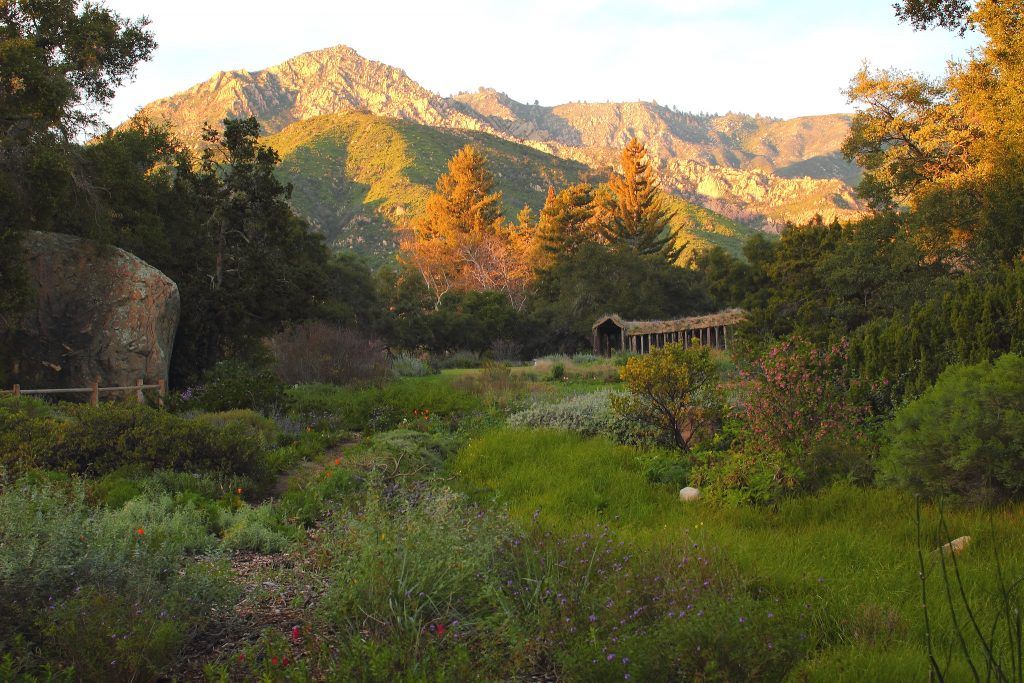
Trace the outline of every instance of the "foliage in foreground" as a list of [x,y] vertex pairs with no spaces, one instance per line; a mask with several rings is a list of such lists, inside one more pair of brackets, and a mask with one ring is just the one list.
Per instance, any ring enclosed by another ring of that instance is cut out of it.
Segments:
[[152,680],[173,661],[187,641],[217,617],[217,610],[229,605],[235,591],[217,562],[199,562],[196,555],[213,549],[215,541],[199,508],[176,504],[167,495],[138,496],[120,508],[89,508],[81,481],[48,483],[24,480],[0,493],[0,613],[0,648],[16,656],[5,664],[17,678],[42,665],[86,679]]
[[235,420],[219,425],[207,420],[185,418],[143,406],[105,403],[96,407],[76,404],[62,404],[56,407],[24,397],[0,399],[0,467],[10,475],[39,467],[97,475],[130,465],[191,471],[213,471],[258,477],[262,475],[263,455],[269,446],[263,433],[251,423]]
[[1024,491],[1024,359],[1017,354],[1005,354],[995,361],[947,368],[932,388],[897,411],[888,429],[890,437],[884,452],[882,477],[930,498],[952,495],[968,501],[989,503],[1010,498],[1019,498]]

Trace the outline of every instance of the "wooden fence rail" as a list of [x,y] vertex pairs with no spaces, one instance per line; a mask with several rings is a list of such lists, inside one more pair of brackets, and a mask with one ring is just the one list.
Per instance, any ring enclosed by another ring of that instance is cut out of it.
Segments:
[[86,393],[90,394],[89,403],[94,406],[98,405],[100,393],[136,392],[136,399],[138,403],[145,403],[144,390],[156,389],[158,393],[157,403],[162,407],[164,397],[166,393],[166,382],[161,379],[155,384],[145,384],[142,379],[137,380],[136,384],[131,386],[101,387],[98,377],[90,387],[78,388],[32,389],[22,389],[19,384],[14,384],[11,390],[0,390],[0,395],[7,394],[16,397],[23,395],[69,394],[79,394]]

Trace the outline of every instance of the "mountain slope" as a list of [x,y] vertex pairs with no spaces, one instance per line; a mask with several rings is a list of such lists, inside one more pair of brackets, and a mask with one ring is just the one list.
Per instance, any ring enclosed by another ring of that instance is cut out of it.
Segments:
[[185,91],[145,106],[141,115],[167,123],[189,144],[198,145],[204,123],[216,125],[226,116],[257,116],[268,134],[276,134],[299,122],[345,112],[359,112],[447,130],[485,133],[600,170],[615,165],[623,145],[635,135],[646,143],[666,189],[685,199],[761,229],[774,230],[785,221],[804,222],[818,212],[827,220],[857,218],[865,209],[851,190],[860,173],[838,153],[849,129],[848,115],[817,116],[783,120],[734,114],[715,116],[687,114],[650,102],[604,103],[569,103],[551,107],[520,103],[497,91],[485,89],[448,98],[425,89],[400,69],[364,58],[345,46],[309,52],[262,71],[224,71]]
[[[554,157],[546,153],[481,132],[440,129],[419,124],[358,113],[349,113],[312,118],[292,125],[264,141],[281,153],[280,177],[294,185],[292,204],[325,235],[332,247],[352,249],[380,262],[391,257],[398,243],[398,230],[422,209],[439,176],[446,170],[448,160],[465,144],[474,144],[486,157],[503,196],[511,220],[524,204],[538,211],[543,205],[549,185],[557,188],[579,181],[604,181],[583,164]],[[751,230],[676,197],[671,206],[677,213],[676,225],[682,228],[691,250],[710,244],[720,244],[736,252]]]

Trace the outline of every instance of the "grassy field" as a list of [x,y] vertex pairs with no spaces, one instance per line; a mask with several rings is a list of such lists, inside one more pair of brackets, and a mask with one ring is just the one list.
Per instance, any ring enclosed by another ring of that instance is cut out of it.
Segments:
[[[1024,573],[1024,505],[944,511],[925,505],[918,525],[914,498],[894,490],[839,485],[768,508],[678,501],[678,481],[658,467],[677,456],[562,430],[508,426],[509,417],[552,405],[597,412],[580,425],[607,426],[602,397],[618,389],[614,362],[582,356],[544,358],[530,365],[456,370],[357,388],[313,384],[291,389],[287,412],[270,418],[246,411],[173,415],[137,406],[66,407],[0,401],[0,570],[0,606],[10,617],[0,621],[0,678],[254,680],[668,680],[923,681],[929,679],[920,567],[923,560],[933,650],[950,680],[973,680],[964,651],[986,679],[985,654],[960,596],[960,588],[997,660],[1014,673],[1006,621],[989,633],[1000,607],[996,552],[1004,577],[1014,581]],[[955,562],[961,581],[950,580],[953,557],[935,551],[946,539],[963,535],[973,540]],[[99,448],[97,429],[120,446],[114,451]]]
[[[817,495],[786,501],[776,509],[680,504],[674,492],[647,482],[642,473],[640,452],[599,439],[587,439],[565,432],[503,429],[477,438],[458,455],[453,468],[462,486],[476,498],[507,506],[513,517],[525,522],[538,513],[542,525],[565,535],[603,523],[640,552],[661,553],[665,548],[696,546],[717,559],[717,565],[734,573],[733,579],[812,606],[818,649],[791,674],[796,680],[927,680],[928,671],[917,548],[914,498],[895,491],[839,486]],[[1007,575],[1016,578],[1024,572],[1024,505],[992,510],[948,510],[945,514],[949,537],[971,536],[973,542],[958,562],[968,600],[986,631],[996,614],[998,590],[994,553],[999,551]],[[929,505],[922,510],[922,531],[933,634],[940,659],[959,656],[952,616],[947,606],[940,555],[932,550],[942,543],[938,509]],[[975,661],[985,661],[975,637],[968,643]],[[963,626],[967,617],[958,603],[958,617]]]

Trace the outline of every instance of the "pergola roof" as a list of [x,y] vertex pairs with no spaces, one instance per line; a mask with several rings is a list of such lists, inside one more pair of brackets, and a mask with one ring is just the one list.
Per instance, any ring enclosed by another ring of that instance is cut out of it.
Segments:
[[733,308],[707,315],[689,317],[671,320],[649,321],[625,321],[616,314],[607,314],[598,319],[591,328],[595,329],[610,320],[625,331],[625,335],[630,335],[675,332],[738,324],[746,319],[746,313],[743,309]]

